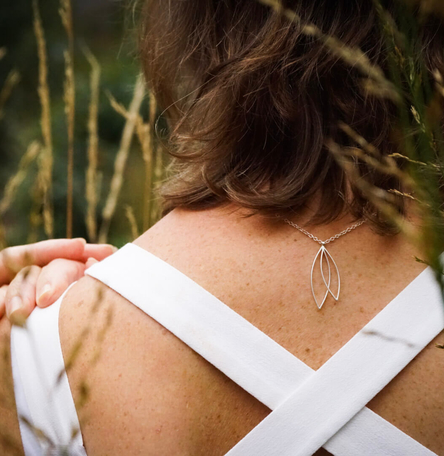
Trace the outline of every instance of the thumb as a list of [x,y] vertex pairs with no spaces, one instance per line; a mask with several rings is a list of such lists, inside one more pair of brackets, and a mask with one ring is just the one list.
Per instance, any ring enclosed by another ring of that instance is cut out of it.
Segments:
[[58,259],[53,261],[43,268],[37,282],[36,289],[36,302],[39,307],[46,307],[54,303],[61,296],[68,286],[83,277],[85,268],[84,263],[72,260]]

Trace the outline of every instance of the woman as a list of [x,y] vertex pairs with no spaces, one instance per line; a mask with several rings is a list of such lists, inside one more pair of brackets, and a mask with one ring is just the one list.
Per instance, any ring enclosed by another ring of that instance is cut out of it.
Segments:
[[[34,343],[15,330],[16,363],[14,377],[19,414],[29,411],[57,443],[79,417],[81,432],[73,436],[72,449],[80,454],[204,455],[313,454],[444,454],[442,396],[444,359],[435,345],[444,341],[437,335],[443,328],[440,298],[429,271],[412,258],[421,254],[400,235],[346,176],[323,145],[328,137],[346,146],[355,145],[337,126],[342,119],[386,154],[395,151],[391,137],[395,108],[389,101],[361,95],[361,74],[327,51],[318,40],[302,34],[299,27],[255,1],[148,1],[142,24],[141,54],[146,76],[169,117],[175,174],[163,188],[166,216],[133,243],[87,271],[89,275],[70,288],[61,302],[32,316],[28,322]],[[387,65],[373,2],[287,1],[306,20],[349,44],[362,47],[372,61]],[[42,328],[53,336],[57,321],[69,384],[44,349],[42,362],[61,380],[60,391],[45,404],[38,387],[26,379],[28,354],[46,343]],[[424,47],[431,69],[439,64],[439,28]],[[400,183],[363,167],[370,181],[383,189],[402,188]],[[22,437],[32,449],[38,434],[21,420]],[[13,417],[2,412],[2,426],[20,438]],[[324,275],[309,270],[319,249],[324,259]],[[52,411],[40,421],[33,413],[36,398],[43,416],[45,406]],[[418,225],[413,209],[400,205],[399,211]]]

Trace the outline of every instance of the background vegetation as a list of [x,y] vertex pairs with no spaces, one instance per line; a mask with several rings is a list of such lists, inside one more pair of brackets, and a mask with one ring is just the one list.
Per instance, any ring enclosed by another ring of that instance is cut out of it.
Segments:
[[[48,237],[83,236],[92,241],[110,242],[120,246],[154,223],[160,216],[152,188],[162,179],[166,164],[153,134],[156,115],[156,103],[145,94],[137,60],[132,3],[128,0],[16,0],[0,3],[0,246],[29,242]],[[383,156],[347,125],[338,125],[356,143],[356,147],[346,149],[331,141],[326,145],[362,192],[406,234],[422,246],[425,262],[432,265],[444,291],[442,267],[438,259],[443,249],[444,230],[442,190],[443,186],[444,141],[442,136],[444,88],[442,69],[436,69],[432,75],[426,72],[417,29],[433,16],[442,21],[444,10],[442,0],[394,0],[397,7],[396,17],[390,16],[384,8],[385,0],[372,0],[378,12],[390,64],[389,75],[371,63],[361,50],[347,47],[338,38],[326,35],[312,24],[303,24],[295,12],[283,8],[279,0],[257,0],[300,25],[303,33],[323,42],[327,49],[362,73],[363,88],[372,95],[391,99],[399,108],[400,146],[404,153],[389,157]],[[362,161],[404,181],[407,192],[398,196],[371,186],[357,171],[356,164]],[[424,223],[420,234],[396,212],[396,199],[400,196],[416,202]],[[409,163],[400,168],[398,163]]]
[[[156,202],[152,200],[150,189],[154,181],[160,177],[164,165],[151,140],[155,109],[139,84],[139,94],[135,93],[139,69],[136,51],[136,39],[129,2],[117,0],[73,0],[72,5],[66,0],[15,0],[0,3],[0,247],[38,240],[48,237],[83,236],[94,242],[102,229],[100,238],[120,246],[154,222],[158,216]],[[69,184],[68,158],[71,151],[73,156],[72,171],[72,219],[70,215]],[[133,106],[133,117],[129,119],[126,110],[137,96]]]

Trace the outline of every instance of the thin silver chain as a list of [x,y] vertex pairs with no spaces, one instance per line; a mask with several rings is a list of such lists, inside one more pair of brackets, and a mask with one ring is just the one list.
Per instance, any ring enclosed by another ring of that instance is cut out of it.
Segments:
[[321,240],[301,227],[297,224],[287,219],[284,219],[285,222],[295,228],[319,244],[322,245],[328,244],[346,234],[350,232],[363,224],[366,220],[362,220],[352,225],[346,229],[328,239],[324,241]]

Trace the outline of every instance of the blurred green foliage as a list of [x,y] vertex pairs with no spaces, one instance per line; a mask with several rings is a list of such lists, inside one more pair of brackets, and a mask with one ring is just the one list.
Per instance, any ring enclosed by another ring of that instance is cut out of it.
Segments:
[[[72,0],[75,41],[75,63],[76,101],[74,174],[74,236],[86,236],[85,219],[86,210],[85,185],[88,134],[87,127],[90,93],[89,80],[91,68],[82,50],[86,45],[95,56],[102,68],[99,113],[99,172],[102,173],[99,212],[108,193],[116,154],[125,120],[111,108],[106,92],[110,92],[123,105],[128,106],[139,70],[134,26],[127,3],[114,0]],[[30,142],[41,138],[40,125],[40,106],[37,92],[38,82],[38,59],[36,41],[33,29],[32,0],[0,1],[0,48],[6,48],[7,53],[0,61],[0,89],[12,69],[17,69],[20,75],[20,81],[11,94],[4,108],[4,116],[0,121],[0,200],[7,180],[16,172],[18,163]],[[52,127],[54,147],[53,196],[56,237],[64,237],[66,228],[67,139],[63,95],[64,73],[64,51],[67,45],[67,38],[60,19],[58,0],[40,0],[40,9],[47,45],[52,114]],[[130,240],[130,229],[123,208],[128,204],[134,209],[139,225],[143,202],[135,182],[143,182],[143,164],[137,141],[134,140],[125,175],[125,180],[118,206],[110,231],[110,242],[120,245]],[[31,229],[29,218],[33,203],[33,188],[37,173],[37,166],[34,162],[12,205],[3,218],[6,242],[11,245],[30,241]],[[38,239],[44,239],[43,228],[36,234]],[[148,106],[144,103],[142,113],[148,113]]]

